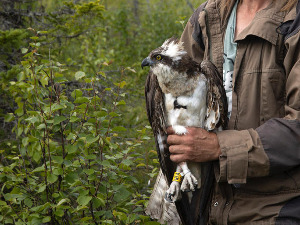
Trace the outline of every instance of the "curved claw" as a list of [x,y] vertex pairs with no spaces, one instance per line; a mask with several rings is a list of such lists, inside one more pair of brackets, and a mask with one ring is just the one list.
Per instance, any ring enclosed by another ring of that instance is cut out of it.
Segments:
[[195,191],[195,187],[196,188],[198,184],[197,180],[192,173],[187,173],[184,177],[184,178],[181,185],[181,191],[186,192],[191,191]]
[[165,195],[165,200],[168,202],[172,203],[173,201],[173,197],[174,195],[170,193],[166,192]]
[[173,181],[170,186],[170,188],[166,191],[165,196],[165,200],[168,202],[174,203],[175,201],[179,200],[181,196],[180,193],[180,183],[175,181]]

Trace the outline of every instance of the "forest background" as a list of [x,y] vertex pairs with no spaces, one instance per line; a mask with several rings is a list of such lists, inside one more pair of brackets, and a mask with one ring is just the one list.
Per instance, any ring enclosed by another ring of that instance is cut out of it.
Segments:
[[0,177],[0,224],[157,224],[143,213],[159,170],[159,165],[150,127],[147,119],[144,100],[144,83],[148,70],[142,70],[140,66],[142,59],[146,57],[151,50],[161,45],[164,40],[172,36],[180,37],[187,20],[203,0],[75,0],[71,1],[49,0],[0,0]]

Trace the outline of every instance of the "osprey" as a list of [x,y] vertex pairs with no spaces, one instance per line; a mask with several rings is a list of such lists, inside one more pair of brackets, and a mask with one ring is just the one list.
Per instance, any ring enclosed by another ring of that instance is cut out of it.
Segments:
[[196,163],[184,162],[177,165],[171,161],[167,143],[167,135],[166,128],[171,125],[177,135],[185,135],[187,131],[186,127],[190,126],[203,128],[209,131],[227,127],[227,104],[225,91],[222,84],[222,79],[215,66],[210,61],[203,61],[199,64],[191,59],[191,58],[184,49],[183,43],[175,38],[170,38],[164,42],[162,46],[152,51],[147,58],[142,61],[142,67],[150,66],[150,71],[147,77],[145,88],[146,105],[148,118],[154,134],[161,169],[159,174],[147,207],[146,213],[155,219],[170,224],[179,224],[180,222],[184,224],[205,224],[208,214],[208,202],[210,197],[213,180],[212,163]]

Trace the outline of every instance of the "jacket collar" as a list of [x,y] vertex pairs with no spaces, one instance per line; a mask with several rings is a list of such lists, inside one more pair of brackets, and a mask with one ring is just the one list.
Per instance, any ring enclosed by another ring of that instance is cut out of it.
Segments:
[[[250,36],[256,36],[264,39],[275,45],[278,39],[278,33],[274,31],[280,26],[284,19],[287,13],[281,11],[281,9],[287,1],[278,0],[274,0],[268,7],[258,12],[255,16],[252,22],[240,33],[236,39],[236,41],[240,41]],[[221,1],[229,1],[227,0],[209,0],[207,5],[206,10],[208,14],[214,14],[214,16],[219,16],[219,21],[221,24],[221,32],[224,33],[226,29],[227,23],[235,2],[236,1],[232,0],[228,9],[229,10],[221,11],[220,6]],[[266,26],[269,29],[265,29]]]
[[[266,8],[257,12],[254,18],[250,24],[237,36],[235,41],[243,40],[249,36],[256,36],[266,40],[271,43],[271,44],[276,45],[278,38],[278,34],[276,31],[283,21],[286,14],[286,12],[284,12],[280,11],[283,5],[283,1],[279,0],[275,0]],[[268,27],[268,29],[264,28]]]

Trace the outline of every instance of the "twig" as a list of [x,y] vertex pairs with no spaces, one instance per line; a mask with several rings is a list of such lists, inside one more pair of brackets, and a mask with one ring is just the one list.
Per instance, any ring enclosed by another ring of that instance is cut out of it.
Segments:
[[192,4],[189,0],[186,0],[186,1],[188,5],[192,10],[192,11],[196,11],[195,10]]

